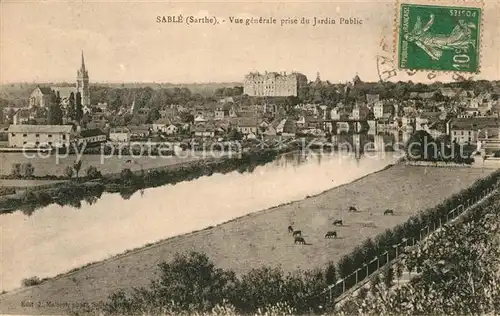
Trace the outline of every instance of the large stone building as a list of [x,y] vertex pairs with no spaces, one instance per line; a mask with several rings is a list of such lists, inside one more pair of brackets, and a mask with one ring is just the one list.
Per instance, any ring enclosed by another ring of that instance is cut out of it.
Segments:
[[43,87],[37,86],[33,91],[30,96],[29,103],[29,107],[31,108],[35,107],[42,108],[48,107],[50,103],[51,99],[51,95],[52,91],[49,87]]
[[89,83],[89,79],[88,70],[86,70],[85,65],[83,53],[82,51],[81,60],[81,67],[77,72],[76,92],[80,92],[82,101],[82,106],[85,107],[90,107],[90,100]]
[[251,96],[264,96],[275,97],[298,96],[299,90],[302,87],[307,85],[308,81],[306,76],[300,73],[294,72],[290,74],[273,72],[266,72],[262,74],[255,72],[246,75],[244,79],[244,94]]
[[73,134],[72,135],[73,127],[70,125],[10,125],[8,132],[9,147],[19,148],[22,147],[26,148],[49,147],[59,148],[64,147],[69,148]]

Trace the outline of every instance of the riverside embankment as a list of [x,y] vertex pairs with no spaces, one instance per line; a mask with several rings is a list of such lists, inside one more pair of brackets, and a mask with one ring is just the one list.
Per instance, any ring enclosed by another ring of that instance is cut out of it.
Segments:
[[[89,217],[93,220],[80,221],[79,233],[65,226],[65,219],[59,219],[59,234],[69,245],[74,240],[85,241],[90,231],[96,234],[92,243],[78,246],[74,251],[55,251],[56,242],[38,249],[32,245],[30,257],[51,249],[54,253],[48,261],[60,266],[59,261],[84,255],[95,251],[96,244],[100,246],[101,256],[106,254],[106,245],[117,243],[123,245],[140,245],[139,240],[147,240],[146,235],[163,230],[166,237],[178,235],[88,266],[46,281],[37,286],[15,291],[0,296],[0,311],[7,313],[60,313],[64,305],[98,301],[119,289],[145,285],[155,276],[157,263],[171,260],[175,252],[194,250],[205,252],[220,267],[234,269],[238,274],[262,265],[281,266],[287,271],[323,267],[328,262],[337,260],[366,238],[377,234],[406,220],[409,216],[438,203],[488,174],[486,169],[432,168],[398,165],[383,170],[389,162],[379,162],[376,166],[371,159],[354,160],[342,163],[332,159],[324,158],[300,164],[286,159],[255,168],[254,173],[215,175],[171,186],[146,189],[143,196],[133,195],[126,205],[118,204],[114,195],[107,195],[80,214],[81,218]],[[294,245],[285,228],[290,224],[303,231],[309,245],[305,246]],[[332,219],[343,219],[345,226],[337,229],[340,238],[336,240],[324,240],[324,233],[332,228]],[[26,262],[17,267],[40,277],[51,276],[48,272],[37,271]],[[257,212],[256,210],[283,203],[284,196],[278,196],[277,192],[294,192],[286,196],[289,200],[300,200]],[[63,211],[51,209],[39,212],[60,217]],[[395,216],[382,216],[386,208],[395,209]],[[349,205],[357,206],[359,213],[347,213]],[[315,196],[311,196],[336,185],[337,187]],[[36,302],[33,307],[26,306],[25,302]],[[110,212],[114,206],[120,212]],[[48,225],[49,219],[38,225]],[[198,230],[211,225],[216,227]],[[14,219],[11,225],[20,223]],[[43,307],[35,307],[38,301]]]

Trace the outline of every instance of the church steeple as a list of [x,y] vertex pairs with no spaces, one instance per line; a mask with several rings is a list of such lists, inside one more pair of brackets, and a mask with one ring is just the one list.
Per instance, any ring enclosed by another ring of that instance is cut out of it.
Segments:
[[80,69],[77,70],[76,91],[81,93],[82,103],[83,106],[90,106],[89,78],[88,71],[86,68],[85,65],[83,50],[81,52],[81,65]]
[[85,70],[85,65],[84,58],[83,49],[81,52],[81,69],[84,70]]

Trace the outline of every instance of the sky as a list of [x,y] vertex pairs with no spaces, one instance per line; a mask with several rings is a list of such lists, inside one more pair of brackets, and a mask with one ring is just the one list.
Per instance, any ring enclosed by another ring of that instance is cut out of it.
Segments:
[[[241,82],[245,74],[251,71],[298,71],[307,75],[310,80],[314,80],[319,70],[322,79],[334,82],[350,81],[357,73],[365,82],[378,80],[377,57],[381,52],[380,43],[383,38],[391,45],[394,33],[395,0],[377,1],[373,0],[314,2],[301,1],[287,2],[248,1],[216,2],[108,1],[25,1],[1,0],[0,5],[0,83],[75,81],[76,71],[80,64],[80,56],[83,49],[91,82],[159,82],[182,83],[205,82]],[[480,79],[500,80],[500,0],[485,0],[482,39],[481,73],[474,78]],[[217,17],[219,25],[156,23],[157,16],[179,16]],[[279,25],[238,25],[229,23],[229,17],[253,17],[275,17]],[[280,25],[281,19],[309,17],[311,25]],[[313,17],[337,19],[337,24],[312,26]],[[410,77],[400,72],[392,79],[426,81],[425,73]],[[362,19],[363,25],[339,25],[339,17]],[[436,80],[445,81],[446,74],[440,74]]]

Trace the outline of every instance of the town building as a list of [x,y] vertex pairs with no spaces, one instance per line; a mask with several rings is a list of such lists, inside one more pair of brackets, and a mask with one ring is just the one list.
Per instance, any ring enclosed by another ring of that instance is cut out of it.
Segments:
[[109,139],[114,142],[129,142],[130,140],[130,136],[131,134],[129,129],[127,128],[122,127],[118,128],[114,128],[110,129],[109,135]]
[[76,88],[76,92],[80,92],[81,96],[81,98],[82,106],[86,107],[84,106],[90,107],[90,103],[89,80],[89,76],[88,71],[85,66],[84,57],[83,53],[82,51],[81,58],[81,66],[77,73]]
[[488,128],[500,128],[500,119],[493,117],[481,117],[479,118],[458,118],[450,120],[447,124],[446,132],[450,137],[451,141],[455,141],[460,144],[473,144],[477,142],[478,138],[478,133],[482,130]]
[[384,114],[391,114],[393,107],[381,101],[379,101],[375,103],[373,107],[373,113],[375,118],[378,119],[382,118],[386,118],[386,115]]
[[370,112],[369,108],[367,106],[363,105],[356,105],[353,110],[352,113],[352,119],[355,120],[365,120],[367,119]]
[[308,82],[306,76],[300,73],[294,72],[290,74],[273,72],[266,72],[263,74],[254,71],[253,73],[247,74],[244,79],[244,94],[251,96],[285,97],[288,96],[298,96],[300,88],[307,86]]
[[29,107],[31,108],[36,107],[40,108],[44,108],[49,106],[51,101],[52,90],[48,87],[43,87],[37,86],[30,95],[29,102]]
[[70,125],[10,125],[8,132],[9,147],[26,148],[49,147],[58,148],[69,148],[73,137],[73,127]]
[[238,121],[237,130],[241,133],[245,135],[250,134],[256,134],[258,125],[257,120],[253,118],[240,118]]
[[102,130],[98,129],[87,129],[81,131],[76,141],[79,146],[85,145],[87,147],[99,145],[107,141],[107,136]]

